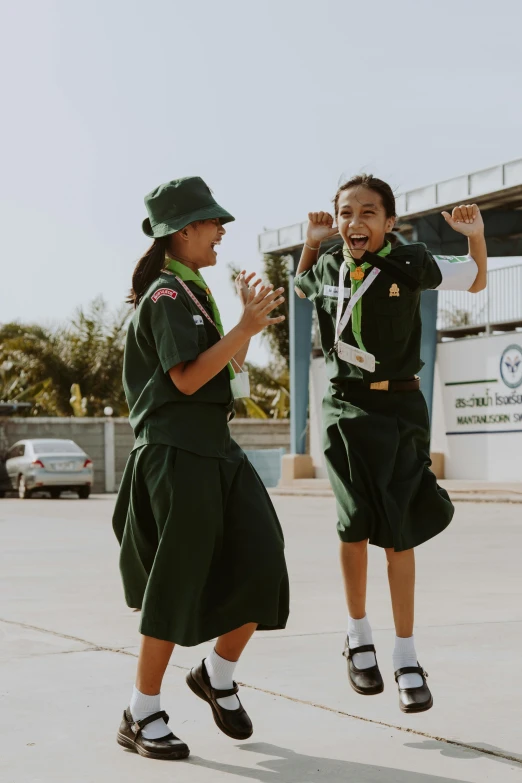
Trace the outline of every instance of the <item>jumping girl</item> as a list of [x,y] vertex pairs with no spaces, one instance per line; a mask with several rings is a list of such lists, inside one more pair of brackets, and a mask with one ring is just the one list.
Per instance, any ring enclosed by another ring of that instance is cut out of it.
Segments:
[[[345,650],[350,684],[361,695],[379,694],[384,688],[366,612],[367,542],[385,549],[396,634],[393,662],[402,712],[421,712],[434,704],[423,668],[419,665],[413,637],[415,565],[414,548],[446,529],[455,511],[445,490],[439,487],[430,467],[428,411],[416,375],[422,366],[420,355],[421,336],[420,297],[422,290],[442,288],[478,292],[486,287],[487,254],[482,217],[476,205],[457,206],[452,213],[442,212],[447,224],[469,239],[469,256],[460,257],[434,256],[421,244],[392,246],[387,237],[396,222],[395,198],[389,185],[373,176],[363,175],[352,178],[338,190],[334,200],[335,218],[327,212],[310,213],[307,235],[295,281],[297,294],[315,302],[329,382],[323,405],[324,447],[327,468],[337,502],[341,560],[349,617]],[[319,256],[321,242],[340,233],[343,243]]]

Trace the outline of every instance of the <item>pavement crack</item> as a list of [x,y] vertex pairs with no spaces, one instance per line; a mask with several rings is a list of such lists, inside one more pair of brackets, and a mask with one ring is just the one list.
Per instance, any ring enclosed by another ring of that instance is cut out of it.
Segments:
[[74,636],[58,632],[18,621],[8,620],[0,617],[0,623],[3,623],[15,626],[29,630],[33,630],[38,632],[48,634],[60,638],[81,643],[89,647],[98,647],[93,642]]
[[[294,703],[335,714],[348,718],[432,740],[461,748],[487,756],[495,757],[503,760],[513,762],[522,766],[522,757],[513,755],[492,749],[487,749],[461,741],[455,740],[395,724],[354,714],[335,708],[315,702],[242,682],[238,682],[242,687],[289,701]],[[131,656],[138,659],[138,654],[121,647],[111,647],[97,644],[82,638],[50,630],[29,624],[0,618],[0,622],[26,629],[36,631],[72,641],[83,643],[87,649],[70,652],[104,651]],[[191,668],[170,662],[169,666],[188,672]]]

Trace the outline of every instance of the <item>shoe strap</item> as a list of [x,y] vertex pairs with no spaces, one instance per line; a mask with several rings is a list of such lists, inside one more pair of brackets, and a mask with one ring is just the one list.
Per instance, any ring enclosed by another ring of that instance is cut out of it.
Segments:
[[239,690],[239,687],[235,681],[233,687],[229,689],[221,690],[211,688],[213,699],[219,699],[229,697],[237,694]]
[[375,646],[372,644],[366,644],[368,645],[363,645],[353,649],[348,646],[348,657],[352,658],[351,657],[356,654],[367,652],[371,652],[376,654]]
[[167,725],[169,721],[169,716],[166,712],[162,710],[155,713],[143,719],[136,721],[132,722],[131,728],[134,733],[137,737],[146,726],[153,722],[157,720],[163,719]]
[[395,680],[397,681],[400,676],[407,674],[418,674],[424,678],[429,677],[427,673],[422,667],[418,666],[414,667],[413,665],[408,667],[404,667],[399,669],[395,672]]

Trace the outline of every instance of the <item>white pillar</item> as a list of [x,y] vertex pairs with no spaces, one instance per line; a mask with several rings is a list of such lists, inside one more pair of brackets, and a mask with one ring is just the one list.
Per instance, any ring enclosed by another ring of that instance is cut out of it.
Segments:
[[104,421],[104,450],[105,472],[105,490],[107,493],[111,493],[115,492],[115,438],[114,421],[109,418]]
[[328,478],[324,456],[323,445],[322,401],[328,389],[328,381],[325,358],[321,357],[312,358],[310,370],[310,418],[310,452],[312,457],[315,470],[315,477],[323,479]]

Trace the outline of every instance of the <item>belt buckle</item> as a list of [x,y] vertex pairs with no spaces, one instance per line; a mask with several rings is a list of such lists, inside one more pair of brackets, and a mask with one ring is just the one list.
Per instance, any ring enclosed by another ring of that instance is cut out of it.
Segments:
[[374,390],[378,390],[389,391],[390,384],[389,380],[384,380],[386,381],[375,382],[370,384],[370,389]]

